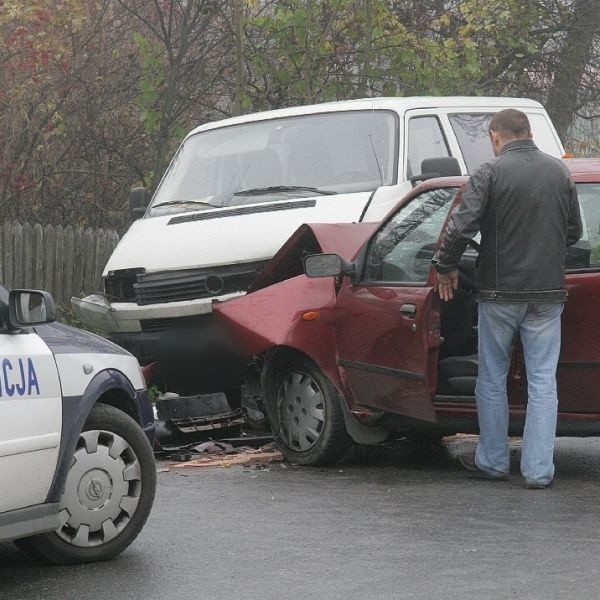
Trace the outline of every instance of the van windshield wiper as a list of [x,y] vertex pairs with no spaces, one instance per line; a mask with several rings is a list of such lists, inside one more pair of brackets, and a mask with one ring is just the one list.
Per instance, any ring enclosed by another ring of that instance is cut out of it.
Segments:
[[212,197],[209,199],[199,199],[177,200],[171,200],[159,203],[150,208],[154,208],[170,205],[198,204],[202,204],[211,206],[210,201]]
[[280,185],[278,186],[273,186],[258,188],[254,188],[238,191],[233,194],[234,196],[253,195],[259,195],[273,193],[283,192],[306,191],[316,194],[329,195],[337,194],[337,192],[328,190],[323,190],[315,187],[303,186],[298,186]]

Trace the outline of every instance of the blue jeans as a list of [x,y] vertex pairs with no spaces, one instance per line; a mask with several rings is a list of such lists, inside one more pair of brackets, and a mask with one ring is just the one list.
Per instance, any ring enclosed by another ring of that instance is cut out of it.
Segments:
[[521,460],[521,473],[527,482],[546,484],[552,480],[554,475],[553,456],[558,404],[556,386],[556,371],[561,341],[561,323],[562,303],[516,303],[480,302],[478,307],[479,321],[479,365],[476,394],[480,433],[474,461],[480,469],[493,475],[508,474],[510,459],[508,440],[509,415],[507,393],[507,378],[511,356],[511,348],[518,332],[523,346],[528,384],[528,400]]

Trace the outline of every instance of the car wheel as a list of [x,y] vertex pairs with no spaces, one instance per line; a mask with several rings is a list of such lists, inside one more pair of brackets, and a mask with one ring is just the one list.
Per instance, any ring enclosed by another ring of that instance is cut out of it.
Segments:
[[60,504],[61,527],[55,531],[20,540],[18,546],[35,557],[41,557],[52,563],[65,564],[99,561],[112,558],[129,546],[141,530],[151,510],[156,489],[156,468],[152,449],[144,433],[136,422],[122,411],[111,406],[97,404],[92,410],[80,435],[68,474]]
[[267,407],[271,420],[274,436],[284,456],[292,462],[305,465],[319,465],[335,463],[344,455],[351,443],[351,439],[346,431],[338,391],[311,361],[298,355],[290,358],[273,373],[274,383],[266,397]]

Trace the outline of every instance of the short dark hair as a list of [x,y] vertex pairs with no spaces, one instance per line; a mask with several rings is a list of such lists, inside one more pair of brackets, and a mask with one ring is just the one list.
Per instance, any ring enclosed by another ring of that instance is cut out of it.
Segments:
[[517,138],[523,138],[528,137],[531,133],[531,128],[527,115],[521,111],[514,109],[505,109],[494,114],[490,122],[489,129],[495,132]]

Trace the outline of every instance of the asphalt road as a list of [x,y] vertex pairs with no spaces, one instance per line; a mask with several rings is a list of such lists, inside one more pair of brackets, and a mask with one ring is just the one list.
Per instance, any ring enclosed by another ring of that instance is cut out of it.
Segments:
[[[186,599],[269,600],[293,599],[372,600],[412,599],[543,600],[558,599],[597,600],[600,594],[600,439],[559,440],[556,453],[557,477],[555,487],[544,491],[523,490],[518,474],[506,482],[478,481],[459,469],[450,457],[473,446],[472,438],[451,442],[446,450],[425,450],[409,445],[356,457],[335,468],[322,469],[275,465],[268,470],[236,468],[161,472],[155,510],[137,542],[119,558],[107,563],[69,567],[47,567],[26,557],[11,545],[0,545],[0,598],[20,600]],[[514,450],[516,474],[518,452]]]

